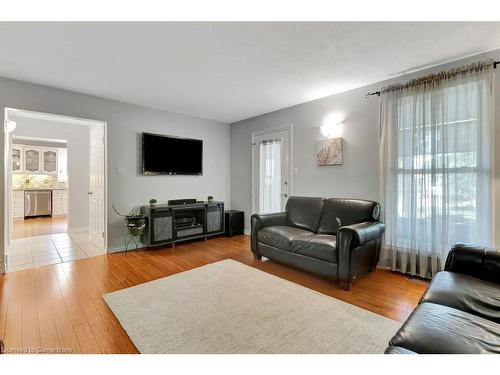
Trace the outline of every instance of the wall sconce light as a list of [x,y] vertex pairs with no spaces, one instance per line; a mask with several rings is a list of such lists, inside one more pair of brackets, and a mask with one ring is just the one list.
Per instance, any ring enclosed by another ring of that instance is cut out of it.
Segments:
[[330,115],[323,123],[320,128],[322,135],[327,138],[334,138],[339,137],[343,134],[342,133],[343,124],[342,124],[340,116],[335,114],[336,115]]
[[13,121],[9,120],[7,121],[5,121],[5,128],[7,133],[11,133],[16,129],[17,125],[17,123]]

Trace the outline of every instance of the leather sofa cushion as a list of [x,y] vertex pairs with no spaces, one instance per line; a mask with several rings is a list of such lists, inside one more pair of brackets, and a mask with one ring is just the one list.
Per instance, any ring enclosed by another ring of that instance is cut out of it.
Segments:
[[288,225],[315,232],[317,231],[319,222],[323,209],[326,198],[304,197],[290,197],[287,202],[286,207]]
[[500,251],[489,249],[482,247],[477,247],[472,245],[456,244],[449,253],[445,265],[445,269],[457,273],[461,273],[476,277],[480,279],[500,284]]
[[270,227],[265,227],[259,230],[257,234],[257,238],[258,242],[264,243],[264,244],[284,250],[290,250],[290,245],[292,240],[299,237],[312,236],[313,233],[299,228],[284,226],[272,226]]
[[306,256],[334,263],[338,262],[337,261],[336,236],[315,234],[313,235],[305,236],[296,238],[291,241],[290,251]]
[[418,354],[410,350],[396,346],[390,346],[385,350],[384,354]]
[[389,345],[398,346],[422,354],[465,354],[500,353],[500,325],[480,317],[449,307],[427,302],[419,305],[392,339]]
[[500,285],[493,283],[484,281],[467,275],[444,271],[437,273],[427,290],[421,299],[421,302],[430,302],[455,308],[487,319],[500,324]]
[[372,201],[356,199],[332,198],[326,200],[326,202],[322,213],[317,232],[321,234],[325,234],[336,235],[339,227],[368,221],[369,222],[375,221],[379,219],[380,211],[380,207],[378,203]]

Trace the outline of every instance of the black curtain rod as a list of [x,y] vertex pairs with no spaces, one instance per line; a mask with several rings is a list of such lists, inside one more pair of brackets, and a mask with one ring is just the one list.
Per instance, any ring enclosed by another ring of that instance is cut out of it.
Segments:
[[[381,95],[381,91],[378,91],[374,92],[370,92],[365,95],[365,98],[369,98],[371,96],[375,95],[379,96]],[[493,68],[495,69],[498,67],[496,66],[500,64],[500,61],[494,61],[493,64]]]

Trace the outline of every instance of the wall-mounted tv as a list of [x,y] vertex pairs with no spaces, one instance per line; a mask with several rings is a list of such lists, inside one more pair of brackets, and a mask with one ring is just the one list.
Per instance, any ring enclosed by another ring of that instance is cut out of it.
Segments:
[[163,135],[147,133],[142,133],[142,166],[144,175],[156,175],[160,174],[175,175],[202,175],[203,157],[203,140],[192,139]]

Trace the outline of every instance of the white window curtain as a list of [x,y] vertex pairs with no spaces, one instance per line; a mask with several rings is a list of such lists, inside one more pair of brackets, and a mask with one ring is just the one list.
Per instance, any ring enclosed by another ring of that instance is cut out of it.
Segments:
[[260,186],[259,193],[259,213],[266,213],[281,212],[281,206],[281,140],[269,140],[267,141],[260,142],[259,147],[260,164],[259,173],[259,182]]
[[492,167],[494,158],[493,133],[493,76],[492,60],[413,81],[405,85],[384,89],[381,96],[381,185],[383,219],[387,225],[381,259],[394,270],[430,278],[443,268],[449,250],[454,243],[461,242],[492,246]]

